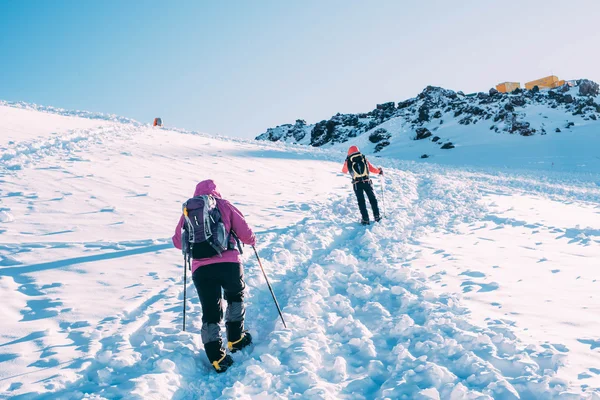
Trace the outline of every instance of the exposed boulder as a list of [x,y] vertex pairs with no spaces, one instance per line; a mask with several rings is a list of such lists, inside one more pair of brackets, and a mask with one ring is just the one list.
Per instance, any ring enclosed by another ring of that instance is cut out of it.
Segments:
[[298,119],[294,125],[288,124],[281,125],[274,128],[269,128],[266,132],[262,134],[257,137],[258,140],[278,141],[283,140],[288,140],[292,138],[297,142],[303,140],[307,133],[306,123],[304,120]]
[[511,98],[510,104],[511,104],[515,107],[522,107],[526,105],[526,101],[525,98],[521,97],[516,97],[512,99]]
[[326,127],[328,121],[324,120],[316,123],[311,133],[311,140],[310,144],[315,147],[321,146],[331,140],[332,136],[327,130]]
[[395,107],[395,103],[393,102],[386,102],[388,103],[378,104],[377,104],[376,108],[380,110],[394,109]]
[[471,116],[467,116],[458,121],[459,124],[464,125],[469,125],[474,122],[474,121]]
[[433,135],[432,134],[427,128],[421,127],[416,129],[416,133],[415,140],[421,140],[429,137]]
[[416,99],[409,99],[398,103],[398,109],[404,109],[409,107],[416,103]]
[[564,85],[563,85],[559,88],[558,89],[560,92],[565,93],[569,91],[570,89],[570,85],[565,83]]
[[355,127],[359,125],[359,117],[356,115],[349,115],[344,118],[343,123],[344,126],[351,126]]
[[523,136],[529,136],[533,135],[536,131],[535,129],[530,128],[530,124],[529,122],[519,121],[514,121],[511,126],[510,130],[508,131],[511,133],[517,133]]
[[374,150],[375,154],[376,153],[380,152],[383,148],[390,145],[390,143],[388,140],[384,140],[384,141],[379,142],[376,146]]
[[579,89],[579,95],[584,96],[590,96],[594,97],[599,95],[600,93],[600,89],[599,85],[595,82],[587,79],[582,79],[578,81],[577,81]]
[[430,120],[429,111],[429,107],[425,104],[424,104],[419,108],[418,113],[418,122],[422,123],[427,122]]
[[379,128],[375,130],[369,135],[369,141],[373,143],[377,143],[383,141],[381,140],[386,140],[390,138],[391,134],[385,129],[383,128]]

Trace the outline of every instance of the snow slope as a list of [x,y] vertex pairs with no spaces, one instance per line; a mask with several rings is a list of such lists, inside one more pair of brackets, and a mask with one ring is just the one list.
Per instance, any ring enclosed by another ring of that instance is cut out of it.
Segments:
[[[0,289],[0,398],[33,399],[63,399],[330,398],[451,398],[600,398],[599,254],[600,179],[596,173],[572,173],[550,169],[536,173],[487,167],[478,170],[386,159],[373,160],[385,167],[385,208],[387,216],[382,223],[364,228],[357,224],[358,212],[349,181],[339,173],[344,154],[339,151],[219,138],[176,130],[156,129],[130,121],[85,119],[0,106],[0,127]],[[248,350],[233,355],[237,364],[224,375],[215,374],[206,360],[200,339],[201,307],[188,279],[188,332],[181,332],[183,288],[181,257],[169,242],[183,202],[200,179],[215,178],[223,194],[242,210],[258,234],[260,254],[290,329],[284,329],[252,252],[244,252],[248,293],[247,324],[257,343]],[[4,125],[24,132],[6,141]],[[381,200],[381,181],[375,183]]]

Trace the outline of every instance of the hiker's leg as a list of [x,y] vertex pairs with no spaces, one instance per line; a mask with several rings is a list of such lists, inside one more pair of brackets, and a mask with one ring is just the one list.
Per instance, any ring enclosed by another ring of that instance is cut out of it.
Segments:
[[193,280],[199,296],[202,308],[202,321],[201,336],[205,349],[208,358],[211,363],[221,360],[225,354],[222,344],[222,339],[220,335],[220,323],[223,317],[221,286],[218,280],[218,271],[217,264],[201,266],[193,273]]
[[377,200],[374,192],[372,180],[370,182],[366,184],[365,189],[368,198],[371,205],[374,217],[375,220],[379,219],[380,215],[380,213]]
[[227,302],[227,309],[225,317],[227,330],[227,338],[229,342],[237,342],[241,338],[244,331],[245,308],[244,301],[244,294],[245,286],[243,268],[240,263],[221,263],[221,284],[224,290],[225,299]]
[[364,183],[360,182],[353,185],[355,194],[356,194],[357,199],[359,208],[361,215],[363,221],[369,221],[369,216],[366,207],[365,199],[364,194]]

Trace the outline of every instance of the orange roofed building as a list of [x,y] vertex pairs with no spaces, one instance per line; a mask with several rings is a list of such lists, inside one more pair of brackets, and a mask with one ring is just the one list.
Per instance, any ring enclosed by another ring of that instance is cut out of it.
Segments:
[[540,89],[546,89],[555,88],[561,86],[565,84],[565,80],[561,80],[556,76],[552,75],[546,77],[525,83],[525,88],[531,90],[536,86]]
[[496,84],[496,88],[499,92],[506,93],[510,93],[514,91],[515,89],[520,88],[520,83],[518,82],[504,82],[497,85]]

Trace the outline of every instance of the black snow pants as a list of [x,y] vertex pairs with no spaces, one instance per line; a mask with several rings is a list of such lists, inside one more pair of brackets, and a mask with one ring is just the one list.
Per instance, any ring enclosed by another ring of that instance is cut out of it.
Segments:
[[238,263],[218,263],[201,266],[193,272],[193,281],[199,296],[202,308],[202,322],[201,335],[205,350],[210,362],[221,360],[224,355],[223,344],[220,332],[220,324],[223,318],[222,290],[224,294],[224,298],[227,302],[227,310],[225,315],[228,341],[234,342],[240,339],[244,330],[245,307],[243,302],[245,286],[242,264]]
[[363,221],[369,221],[369,215],[366,206],[365,197],[365,193],[369,200],[373,213],[374,219],[379,219],[380,215],[378,204],[376,197],[374,193],[372,181],[369,178],[368,180],[364,180],[353,183],[354,191],[356,195],[361,216]]

